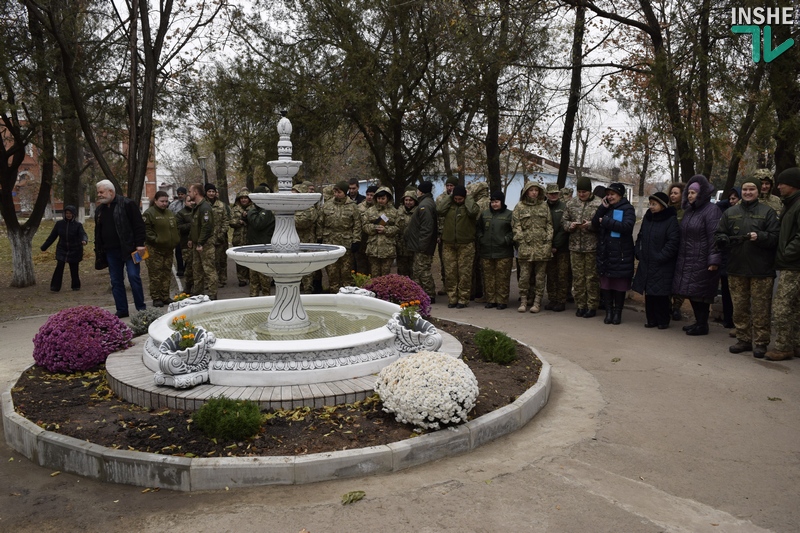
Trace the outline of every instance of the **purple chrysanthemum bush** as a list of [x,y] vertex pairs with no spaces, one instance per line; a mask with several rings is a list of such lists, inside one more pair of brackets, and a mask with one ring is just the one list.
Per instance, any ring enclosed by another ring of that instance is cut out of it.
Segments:
[[106,361],[109,353],[129,347],[132,333],[128,326],[112,313],[101,308],[92,306],[80,306],[63,310],[51,316],[35,336],[33,357],[36,363],[51,372],[68,373],[88,370]]
[[394,274],[389,274],[383,276],[372,278],[363,288],[375,293],[377,298],[397,304],[400,304],[412,301],[419,301],[419,314],[424,317],[429,317],[431,309],[430,297],[427,294],[418,284],[406,276]]

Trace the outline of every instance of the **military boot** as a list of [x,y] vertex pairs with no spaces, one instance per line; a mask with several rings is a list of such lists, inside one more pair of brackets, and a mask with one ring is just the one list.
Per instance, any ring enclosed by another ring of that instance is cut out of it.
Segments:
[[527,300],[527,293],[520,292],[520,305],[518,308],[518,312],[522,313],[526,312],[527,308],[526,304]]
[[737,343],[729,347],[729,352],[736,354],[741,353],[747,351],[751,351],[753,348],[751,342],[738,341]]
[[780,361],[790,359],[793,357],[793,351],[783,351],[775,349],[776,350],[770,350],[765,353],[765,358],[772,361]]
[[541,298],[540,296],[536,296],[534,300],[533,304],[530,309],[531,314],[532,313],[539,313],[541,308]]

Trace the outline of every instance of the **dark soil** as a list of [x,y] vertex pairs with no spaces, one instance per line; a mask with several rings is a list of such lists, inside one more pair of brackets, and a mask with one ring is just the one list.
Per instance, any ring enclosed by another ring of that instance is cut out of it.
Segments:
[[[259,434],[242,442],[218,441],[207,437],[192,424],[192,412],[166,409],[149,410],[118,399],[108,387],[104,369],[70,375],[52,374],[40,367],[32,367],[21,376],[11,393],[17,412],[45,429],[108,447],[188,457],[215,457],[299,455],[387,444],[419,435],[412,426],[395,421],[394,416],[384,412],[377,396],[354,404],[331,406],[320,409],[301,408],[288,411],[269,411]],[[529,348],[517,344],[517,361],[507,366],[483,362],[472,339],[479,328],[433,319],[434,325],[459,339],[463,346],[463,359],[477,377],[480,392],[476,406],[470,414],[471,420],[510,403],[536,383],[542,364]]]

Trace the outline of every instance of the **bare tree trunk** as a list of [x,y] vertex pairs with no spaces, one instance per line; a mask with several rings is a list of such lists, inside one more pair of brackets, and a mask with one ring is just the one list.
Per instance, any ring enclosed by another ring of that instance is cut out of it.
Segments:
[[723,190],[725,195],[729,195],[730,190],[734,187],[741,159],[752,135],[763,118],[769,106],[759,100],[758,96],[765,70],[765,62],[758,62],[753,73],[749,90],[749,104],[744,118],[737,131],[731,158],[728,166],[726,180]]
[[581,75],[582,71],[582,46],[585,28],[585,8],[581,5],[576,7],[575,23],[573,36],[572,59],[572,72],[569,96],[562,137],[560,160],[557,182],[559,187],[565,187],[570,159],[570,149],[575,120],[578,110],[582,85]]
[[698,55],[699,67],[699,99],[701,122],[701,131],[703,147],[703,163],[701,173],[710,179],[714,163],[714,154],[711,130],[711,121],[708,89],[709,83],[709,71],[708,64],[710,60],[709,26],[710,8],[710,0],[703,0],[700,15],[700,51]]
[[[797,153],[800,136],[800,83],[798,79],[800,75],[800,46],[792,46],[769,64],[769,79],[771,90],[771,94],[777,118],[777,127],[774,134],[776,144],[774,160],[777,174],[789,167],[797,167]],[[781,43],[788,39],[793,26],[781,25],[774,25],[773,29],[775,42]]]
[[499,143],[500,113],[499,98],[498,94],[499,72],[496,66],[489,66],[489,71],[486,76],[484,83],[485,90],[483,95],[485,104],[485,111],[487,123],[487,131],[485,139],[487,162],[487,179],[490,190],[499,190],[501,186],[500,149]]
[[230,204],[226,169],[227,163],[226,149],[214,149],[216,172],[216,186],[218,191],[218,195],[226,204]]

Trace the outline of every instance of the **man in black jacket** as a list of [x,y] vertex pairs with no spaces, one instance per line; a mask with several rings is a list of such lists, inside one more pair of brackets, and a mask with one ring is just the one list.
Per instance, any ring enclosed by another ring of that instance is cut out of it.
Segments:
[[95,232],[95,254],[105,256],[108,265],[117,316],[121,318],[129,316],[127,297],[124,284],[124,272],[126,272],[133,296],[136,310],[140,311],[146,309],[140,273],[140,266],[131,255],[137,251],[140,258],[145,253],[145,225],[140,211],[133,201],[116,193],[113,183],[107,179],[96,183],[98,207],[95,216],[96,221]]
[[405,231],[405,240],[407,249],[414,253],[413,266],[413,278],[431,298],[431,304],[435,302],[436,291],[435,284],[431,272],[432,260],[437,243],[438,231],[438,217],[435,203],[432,197],[432,182],[426,181],[419,184],[417,194],[419,204],[411,218]]

